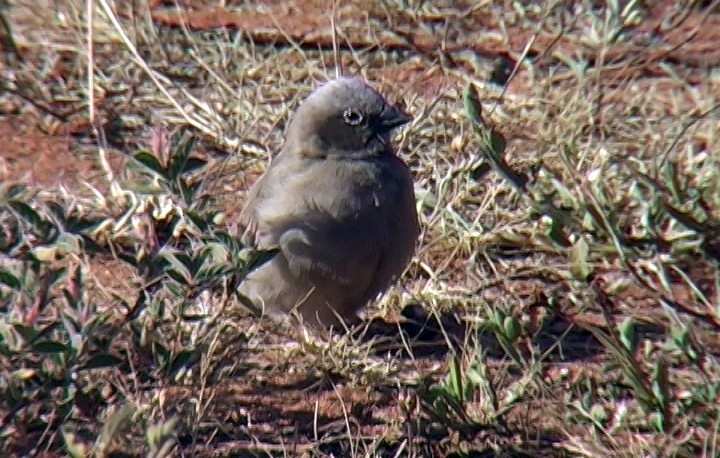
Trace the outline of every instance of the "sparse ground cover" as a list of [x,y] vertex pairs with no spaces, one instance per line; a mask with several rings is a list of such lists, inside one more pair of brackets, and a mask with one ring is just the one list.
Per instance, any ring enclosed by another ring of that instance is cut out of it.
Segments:
[[720,2],[346,1],[336,6],[338,55],[345,73],[363,75],[394,101],[403,101],[416,120],[396,140],[414,175],[423,231],[416,256],[400,283],[368,311],[367,328],[322,340],[282,323],[250,317],[232,287],[262,254],[238,243],[235,220],[246,190],[281,143],[283,127],[294,107],[314,86],[335,73],[330,1],[173,1],[93,2],[65,1],[0,3],[0,292],[0,448],[3,456],[627,456],[719,456],[720,322]]

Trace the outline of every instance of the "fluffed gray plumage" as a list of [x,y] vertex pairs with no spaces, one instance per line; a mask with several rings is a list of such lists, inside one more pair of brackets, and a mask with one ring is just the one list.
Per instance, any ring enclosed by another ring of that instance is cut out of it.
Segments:
[[245,240],[263,249],[278,249],[278,253],[269,261],[253,271],[242,281],[239,291],[267,312],[299,313],[305,323],[322,327],[336,326],[356,320],[357,312],[382,293],[401,275],[413,255],[419,231],[411,174],[405,163],[396,156],[390,140],[392,130],[410,121],[411,117],[389,103],[361,79],[344,77],[327,82],[312,93],[299,107],[288,125],[284,145],[265,173],[249,191],[239,222],[245,229]]

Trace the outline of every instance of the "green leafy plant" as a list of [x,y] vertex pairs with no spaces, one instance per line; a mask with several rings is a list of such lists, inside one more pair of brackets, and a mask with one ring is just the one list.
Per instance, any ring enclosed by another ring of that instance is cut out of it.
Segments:
[[[136,369],[139,376],[157,380],[175,380],[187,375],[207,350],[206,342],[219,331],[212,326],[222,310],[211,310],[198,306],[200,293],[221,287],[233,297],[234,285],[260,256],[247,249],[216,224],[218,214],[208,210],[208,198],[201,196],[202,183],[191,178],[205,163],[190,156],[195,145],[191,135],[184,134],[170,143],[156,142],[155,152],[140,151],[134,158],[143,178],[134,180],[137,190],[122,189],[125,198],[106,208],[87,211],[82,202],[49,199],[27,187],[5,184],[0,189],[0,302],[3,311],[0,321],[0,390],[9,409],[0,423],[0,437],[12,427],[39,430],[62,428],[67,452],[74,456],[87,456],[89,444],[81,439],[77,411],[93,416],[107,405],[107,394],[117,388],[97,375],[119,369],[126,372],[137,364],[136,357],[150,358],[151,365]],[[123,317],[89,293],[86,280],[87,268],[80,255],[86,250],[96,256],[116,254],[130,267],[136,269],[140,293],[134,302],[118,296],[112,298],[126,310]],[[142,413],[130,403],[108,416],[92,450],[104,455],[133,417]],[[174,428],[169,424],[148,436],[148,447],[166,454],[173,443],[169,434]],[[117,347],[121,340],[126,348]]]

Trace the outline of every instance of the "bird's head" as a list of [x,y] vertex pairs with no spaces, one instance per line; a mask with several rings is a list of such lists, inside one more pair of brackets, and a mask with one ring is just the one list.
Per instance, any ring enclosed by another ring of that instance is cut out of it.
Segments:
[[375,90],[358,77],[342,77],[328,82],[316,89],[298,108],[291,119],[287,131],[285,149],[304,156],[315,157],[367,158],[385,154],[393,154],[389,144],[392,130],[410,121],[412,117],[398,108],[391,105]]

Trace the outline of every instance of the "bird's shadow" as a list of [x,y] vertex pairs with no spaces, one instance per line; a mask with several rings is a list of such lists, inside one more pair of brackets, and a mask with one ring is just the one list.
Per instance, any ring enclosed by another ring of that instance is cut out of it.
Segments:
[[[502,359],[508,356],[496,333],[489,326],[481,327],[466,323],[454,313],[427,313],[420,304],[411,304],[402,311],[403,319],[396,323],[389,323],[377,317],[354,330],[363,342],[372,344],[377,356],[391,354],[403,358],[426,357],[442,358],[449,353],[458,354],[469,348],[481,348],[484,355],[492,359]],[[514,345],[514,349],[530,357],[530,352],[543,355],[544,360],[548,362],[569,362],[585,360],[607,351],[592,333],[563,316],[548,316],[534,332],[533,336],[520,337],[525,340],[522,345]],[[646,324],[636,327],[636,334],[650,339],[659,338],[665,333],[662,327]]]

